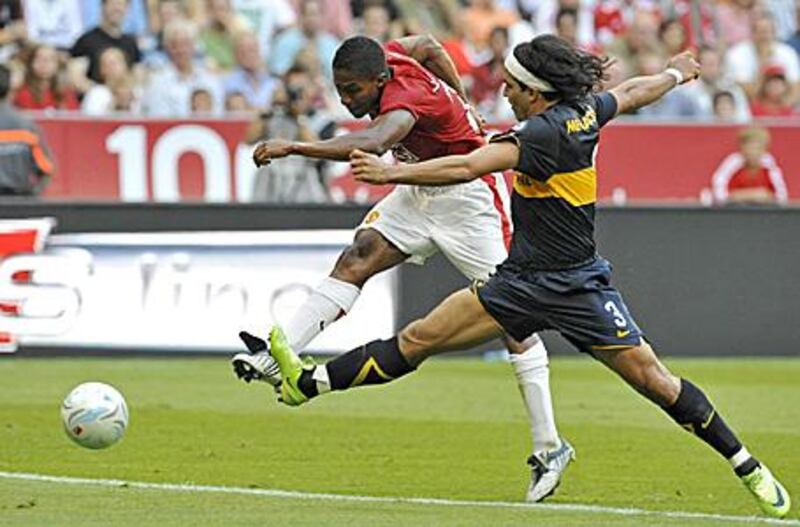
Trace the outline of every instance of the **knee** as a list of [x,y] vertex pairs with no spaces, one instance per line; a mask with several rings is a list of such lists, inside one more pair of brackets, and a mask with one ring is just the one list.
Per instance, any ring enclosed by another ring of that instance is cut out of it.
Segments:
[[518,341],[508,336],[505,337],[505,344],[510,354],[515,355],[520,355],[534,348],[542,343],[541,339],[538,334],[534,333],[522,341]]
[[411,364],[415,366],[431,355],[432,355],[439,338],[436,333],[429,328],[422,319],[413,322],[406,326],[399,334],[399,344],[401,351]]
[[356,241],[347,247],[340,256],[334,268],[332,275],[335,278],[361,287],[370,277],[373,273],[371,267],[369,256],[370,251],[367,245]]
[[672,404],[676,401],[680,391],[680,382],[678,378],[672,375],[650,350],[649,357],[645,360],[641,361],[637,366],[637,382],[636,389],[653,402],[662,406],[668,406]]

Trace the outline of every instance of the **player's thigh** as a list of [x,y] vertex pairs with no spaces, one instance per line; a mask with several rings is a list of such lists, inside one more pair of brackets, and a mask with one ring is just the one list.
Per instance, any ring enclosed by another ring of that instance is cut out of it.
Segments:
[[680,389],[680,380],[669,371],[658,358],[650,345],[643,338],[639,345],[617,350],[597,351],[593,353],[594,357],[616,373],[632,387],[652,401],[662,406],[672,405],[677,399]]
[[376,204],[364,218],[357,228],[357,232],[368,229],[374,230],[401,252],[408,256],[408,263],[422,264],[429,257],[436,253],[437,249],[431,234],[431,223],[429,217],[421,207],[418,199],[411,188],[406,186],[398,186],[391,193]]
[[450,295],[423,318],[411,323],[400,332],[400,346],[405,356],[417,363],[432,355],[442,352],[465,349],[501,336],[503,332],[501,327],[485,310],[475,294],[468,289],[462,289]]
[[510,235],[510,225],[499,199],[495,200],[489,186],[482,181],[473,181],[465,188],[438,198],[435,206],[432,211],[431,218],[435,225],[434,240],[441,251],[455,267],[471,280],[485,280],[494,272],[495,268],[507,258]]

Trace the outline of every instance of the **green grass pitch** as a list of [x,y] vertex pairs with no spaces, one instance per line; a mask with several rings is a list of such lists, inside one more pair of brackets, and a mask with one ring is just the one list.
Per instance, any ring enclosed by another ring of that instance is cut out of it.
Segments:
[[[380,497],[416,497],[455,500],[513,502],[521,500],[529,478],[524,462],[530,447],[526,420],[509,364],[466,359],[434,360],[407,378],[387,386],[365,388],[327,396],[295,410],[278,405],[268,388],[236,382],[225,357],[194,359],[0,359],[0,472],[294,491]],[[574,443],[579,455],[551,503],[740,516],[759,514],[757,506],[723,460],[589,358],[553,359],[550,375],[560,432]],[[164,526],[205,525],[570,525],[731,525],[731,518],[624,515],[610,511],[390,502],[362,502],[219,493],[179,492],[121,486],[68,485],[60,482],[23,481],[0,476],[0,525]],[[800,360],[757,359],[667,360],[670,367],[701,385],[756,456],[767,462],[795,497],[791,524],[800,525]],[[105,451],[84,450],[69,441],[61,429],[58,405],[72,387],[86,380],[107,381],[120,389],[128,401],[132,421],[123,442]]]

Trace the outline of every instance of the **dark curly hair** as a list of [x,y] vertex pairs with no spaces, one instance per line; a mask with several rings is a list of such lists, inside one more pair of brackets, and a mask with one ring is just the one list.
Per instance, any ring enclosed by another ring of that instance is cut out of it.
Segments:
[[550,83],[554,88],[555,92],[541,92],[547,100],[574,100],[585,96],[598,89],[606,76],[604,71],[611,61],[606,57],[598,57],[577,49],[565,40],[553,35],[541,35],[528,42],[517,45],[512,52],[521,65],[538,77]]

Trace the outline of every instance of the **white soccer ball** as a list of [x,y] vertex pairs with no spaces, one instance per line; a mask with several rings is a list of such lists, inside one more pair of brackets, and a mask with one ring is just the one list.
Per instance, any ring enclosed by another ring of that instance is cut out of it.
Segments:
[[126,403],[120,392],[110,385],[98,382],[88,382],[79,385],[70,392],[64,400],[61,409],[62,420],[65,432],[72,440],[81,446],[92,449],[100,449],[108,447],[119,441],[124,434],[128,424],[129,416]]

